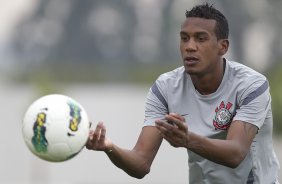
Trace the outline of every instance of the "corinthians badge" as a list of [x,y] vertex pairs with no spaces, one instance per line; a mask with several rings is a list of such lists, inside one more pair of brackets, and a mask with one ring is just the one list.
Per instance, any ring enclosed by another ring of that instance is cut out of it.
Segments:
[[233,116],[229,110],[232,106],[233,104],[229,102],[225,105],[223,101],[222,101],[220,105],[220,106],[215,109],[216,114],[214,120],[213,119],[213,124],[216,129],[225,130],[227,130],[229,127],[232,120]]

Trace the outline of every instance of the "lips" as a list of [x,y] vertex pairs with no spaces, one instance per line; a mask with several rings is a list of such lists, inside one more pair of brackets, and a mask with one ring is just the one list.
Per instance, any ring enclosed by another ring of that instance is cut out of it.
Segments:
[[199,59],[197,57],[191,56],[186,57],[184,58],[184,62],[189,65],[191,65],[195,64],[199,62]]

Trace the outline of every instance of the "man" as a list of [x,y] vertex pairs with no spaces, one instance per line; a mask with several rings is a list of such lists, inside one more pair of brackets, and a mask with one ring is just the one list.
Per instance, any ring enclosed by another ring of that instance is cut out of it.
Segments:
[[150,167],[163,139],[169,142],[173,147],[186,147],[189,157],[189,183],[259,183],[263,184],[278,183],[278,174],[279,164],[272,147],[272,123],[271,100],[268,81],[264,76],[241,64],[229,61],[223,57],[229,48],[228,33],[228,23],[224,15],[209,4],[197,5],[186,13],[186,19],[181,27],[180,36],[180,49],[183,60],[183,66],[160,76],[151,88],[147,96],[144,126],[134,148],[130,150],[120,148],[106,137],[106,128],[100,121],[95,130],[91,131],[87,145],[88,149],[105,151],[113,163],[131,176],[138,178],[142,178],[150,171]]

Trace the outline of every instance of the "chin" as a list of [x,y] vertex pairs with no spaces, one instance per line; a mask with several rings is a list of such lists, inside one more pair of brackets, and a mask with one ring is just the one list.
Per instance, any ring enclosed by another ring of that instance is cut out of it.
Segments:
[[189,68],[186,68],[185,66],[185,72],[190,75],[195,75],[199,72],[196,72],[196,71]]

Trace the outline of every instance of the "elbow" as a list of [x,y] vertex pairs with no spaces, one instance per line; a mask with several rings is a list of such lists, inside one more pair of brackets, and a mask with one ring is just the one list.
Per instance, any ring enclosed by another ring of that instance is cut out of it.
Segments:
[[150,171],[150,167],[148,167],[144,169],[142,173],[138,178],[139,179],[141,179],[145,177]]
[[136,176],[135,178],[140,179],[144,178],[150,171],[150,169],[146,169],[148,170],[143,170],[145,171],[141,172],[137,175]]
[[231,168],[234,169],[238,167],[242,162],[245,158],[246,156],[246,154],[244,153],[237,153],[233,155],[233,159],[232,157],[229,161],[226,165],[226,166]]
[[238,167],[239,166],[241,162],[237,161],[233,161],[225,165],[228,167],[234,169]]
[[136,175],[132,176],[138,179],[142,179],[150,172],[148,171],[149,172],[140,173]]
[[144,178],[150,171],[150,166],[144,166],[141,168],[139,168],[137,172],[128,173],[129,175],[135,178],[140,179]]

